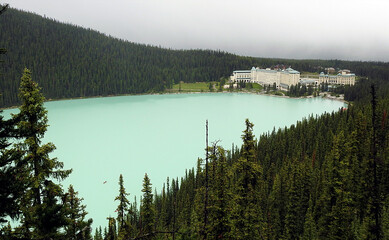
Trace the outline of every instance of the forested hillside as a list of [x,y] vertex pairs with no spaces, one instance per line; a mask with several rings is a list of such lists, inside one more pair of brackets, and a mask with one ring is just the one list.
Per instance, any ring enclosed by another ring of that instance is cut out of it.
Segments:
[[19,85],[20,73],[24,67],[30,68],[44,92],[46,98],[63,98],[134,93],[142,93],[162,90],[181,80],[189,82],[214,80],[229,75],[230,69],[234,69],[244,62],[248,65],[248,59],[242,59],[236,56],[222,52],[193,50],[183,51],[176,51],[132,43],[104,35],[95,31],[57,22],[37,15],[10,9],[0,19],[0,45],[8,50],[2,70],[4,74],[0,87],[1,91],[4,95],[3,102],[5,106],[17,103],[17,90]]
[[347,68],[353,70],[357,75],[368,76],[372,78],[389,78],[389,63],[353,62],[334,60],[293,60],[256,58],[242,57],[220,51],[198,50],[173,50],[133,43],[107,36],[93,30],[63,23],[34,14],[12,9],[8,9],[0,19],[0,47],[7,49],[7,54],[0,58],[6,62],[1,67],[0,91],[2,95],[0,107],[18,104],[17,92],[20,81],[20,72],[26,67],[30,69],[47,99],[54,99],[80,97],[159,92],[179,82],[213,81],[228,76],[236,69],[249,69],[253,66],[266,67],[282,64],[292,67],[300,71],[320,72],[324,67]]

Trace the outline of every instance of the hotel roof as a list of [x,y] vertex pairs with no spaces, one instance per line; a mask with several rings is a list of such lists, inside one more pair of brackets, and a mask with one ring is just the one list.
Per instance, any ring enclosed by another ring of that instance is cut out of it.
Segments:
[[288,74],[297,74],[301,73],[291,68],[287,68],[287,69],[283,71],[279,70],[263,69],[261,69],[253,67],[252,66],[251,70],[236,70],[232,72],[237,73],[250,73],[252,71],[263,72],[272,73],[276,73],[278,72]]

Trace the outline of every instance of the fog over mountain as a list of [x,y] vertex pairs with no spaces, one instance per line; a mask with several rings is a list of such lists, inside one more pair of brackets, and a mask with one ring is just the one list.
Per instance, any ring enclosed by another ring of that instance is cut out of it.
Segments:
[[155,45],[175,49],[218,49],[236,54],[259,57],[340,59],[347,60],[389,61],[389,31],[386,30],[389,19],[387,12],[389,8],[389,1],[381,0],[364,1],[360,0],[299,0],[293,1],[281,0],[277,1],[231,0],[114,0],[110,1],[94,0],[33,0],[7,0],[12,7],[38,13],[47,17],[97,30],[106,34],[134,42]]

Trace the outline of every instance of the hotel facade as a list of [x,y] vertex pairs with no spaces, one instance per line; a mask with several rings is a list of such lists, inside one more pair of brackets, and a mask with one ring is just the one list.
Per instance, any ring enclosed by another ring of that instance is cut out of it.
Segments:
[[331,85],[335,84],[346,85],[355,85],[355,74],[349,72],[351,71],[347,70],[342,70],[336,75],[331,75],[325,74],[322,72],[320,73],[319,78],[319,84],[323,83],[327,83]]
[[230,79],[233,82],[257,83],[264,85],[272,85],[276,83],[277,88],[283,88],[287,89],[289,86],[298,84],[300,79],[300,72],[297,71],[291,68],[288,68],[284,70],[261,69],[253,67],[251,70],[240,70],[234,71]]
[[[288,68],[284,70],[261,69],[253,67],[251,70],[237,70],[233,72],[230,78],[231,82],[235,82],[256,83],[263,85],[271,85],[276,84],[277,88],[288,89],[292,85],[296,85],[301,82],[300,74],[301,73],[291,68]],[[336,75],[331,75],[320,73],[319,78],[313,79],[316,84],[327,83],[331,85],[339,84],[342,85],[355,85],[355,75],[348,70],[342,70]]]

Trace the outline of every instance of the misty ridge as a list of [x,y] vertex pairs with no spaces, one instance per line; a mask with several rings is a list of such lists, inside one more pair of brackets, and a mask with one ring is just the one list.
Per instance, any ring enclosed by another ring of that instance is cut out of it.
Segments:
[[388,1],[375,0],[370,2],[360,1],[313,1],[301,0],[292,2],[284,0],[275,3],[263,1],[201,0],[197,1],[193,0],[180,1],[176,0],[118,1],[108,4],[98,1],[83,1],[82,4],[74,0],[53,3],[49,0],[40,0],[32,2],[25,0],[11,0],[9,6],[29,11],[65,22],[97,30],[108,35],[133,42],[173,49],[207,49],[224,51],[243,56],[275,58],[310,59],[333,59],[363,61],[389,61],[389,33],[385,30],[389,21],[386,11],[389,7]]

